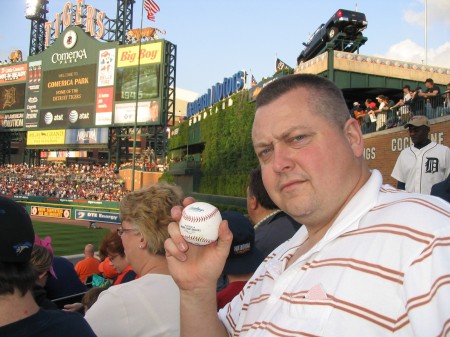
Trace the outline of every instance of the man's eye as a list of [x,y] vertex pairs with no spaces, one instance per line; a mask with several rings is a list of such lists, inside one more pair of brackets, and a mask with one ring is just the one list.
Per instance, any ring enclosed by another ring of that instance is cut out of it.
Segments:
[[258,157],[264,157],[268,155],[271,151],[271,149],[269,148],[267,148],[262,150],[258,153]]

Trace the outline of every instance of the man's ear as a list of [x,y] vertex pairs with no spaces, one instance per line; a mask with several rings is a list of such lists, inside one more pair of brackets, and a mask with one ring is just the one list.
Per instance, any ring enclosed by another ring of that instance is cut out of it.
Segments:
[[357,120],[351,117],[344,125],[344,134],[350,144],[353,151],[356,157],[359,157],[363,156],[364,150],[364,145],[362,132],[359,124]]
[[249,199],[249,205],[252,210],[256,210],[257,209],[259,204],[255,196],[250,196]]

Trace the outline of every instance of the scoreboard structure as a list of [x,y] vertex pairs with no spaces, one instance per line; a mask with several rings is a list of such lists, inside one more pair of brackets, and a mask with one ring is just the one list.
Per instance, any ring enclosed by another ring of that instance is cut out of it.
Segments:
[[174,119],[176,46],[166,40],[154,40],[143,43],[121,45],[117,42],[102,42],[92,37],[79,27],[71,26],[65,30],[53,44],[40,54],[29,56],[27,62],[14,64],[0,67],[0,132],[25,132],[26,149],[75,149],[98,148],[110,151],[110,158],[116,155],[116,162],[123,162],[123,153],[129,154],[129,149],[125,149],[137,134],[140,142],[144,142],[155,151],[158,156],[164,156],[167,143],[167,127],[171,125]]

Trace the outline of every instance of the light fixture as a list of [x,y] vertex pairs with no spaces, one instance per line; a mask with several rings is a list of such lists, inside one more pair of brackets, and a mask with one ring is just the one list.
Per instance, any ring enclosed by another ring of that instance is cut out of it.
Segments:
[[26,0],[25,3],[25,17],[28,19],[34,19],[38,18],[39,14],[39,7],[41,0]]

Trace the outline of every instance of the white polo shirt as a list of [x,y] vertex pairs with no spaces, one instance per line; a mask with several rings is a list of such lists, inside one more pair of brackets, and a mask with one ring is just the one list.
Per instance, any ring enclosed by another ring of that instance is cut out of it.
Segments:
[[405,190],[409,192],[413,192],[425,194],[430,194],[433,185],[446,179],[450,172],[450,149],[446,146],[433,142],[420,149],[412,146],[403,150],[398,157],[391,175],[398,181],[405,183]]
[[382,184],[381,174],[374,169],[369,180],[344,209],[322,240],[287,269],[285,264],[308,235],[303,225],[294,237],[276,249],[258,269],[239,295],[219,312],[219,317],[231,336],[249,337],[264,336],[330,336],[343,337],[378,336],[443,336],[450,330],[450,204],[436,197],[407,193]]

